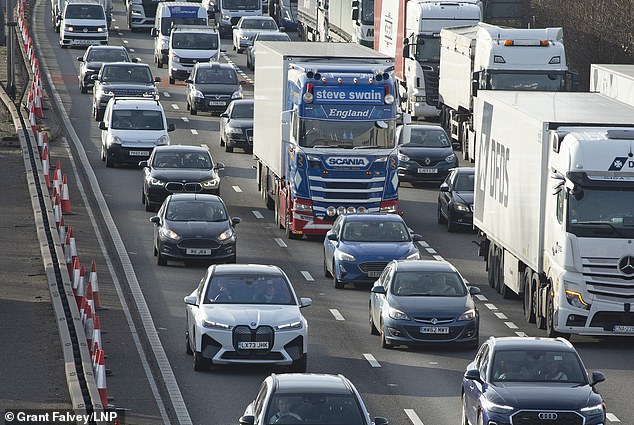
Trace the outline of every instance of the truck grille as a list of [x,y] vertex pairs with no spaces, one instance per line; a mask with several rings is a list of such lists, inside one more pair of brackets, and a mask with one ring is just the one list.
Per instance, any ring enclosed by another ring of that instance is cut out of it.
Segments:
[[622,312],[608,312],[604,311],[602,312],[597,312],[592,318],[590,326],[593,327],[600,327],[607,328],[612,331],[613,325],[625,325],[634,326],[634,313]]
[[[378,212],[385,184],[385,176],[378,177],[370,175],[368,177],[352,178],[346,173],[331,172],[328,174],[322,174],[321,168],[318,175],[309,175],[309,183],[314,213],[321,219],[325,219],[326,209],[330,206],[337,207],[341,206],[346,207],[357,207],[362,205],[366,208],[368,212]],[[310,173],[316,173],[311,168]]]
[[[243,325],[239,325],[234,328],[233,333],[233,346],[237,354],[241,354],[255,356],[260,356],[267,355],[273,347],[274,339],[274,330],[269,326],[261,326],[255,329],[251,329],[250,327]],[[269,345],[269,349],[257,350],[243,350],[237,348],[239,342],[260,342],[263,341],[268,341]]]
[[614,302],[615,299],[622,300],[634,300],[634,276],[629,275],[624,275],[618,268],[619,258],[614,258],[583,257],[582,260],[583,273],[588,287],[588,292],[600,298],[607,298]]
[[584,422],[584,418],[576,412],[548,411],[520,411],[512,415],[511,422],[514,425],[530,424],[531,425],[582,425]]
[[366,263],[361,263],[359,264],[359,268],[362,272],[366,273],[374,271],[382,272],[387,265],[389,263],[385,262],[364,262]]
[[423,72],[425,84],[426,103],[431,106],[438,106],[439,86],[439,70],[438,66],[430,66],[428,67],[423,67]]
[[181,65],[192,65],[192,66],[196,63],[201,63],[210,62],[210,58],[182,58],[181,56],[180,61]]

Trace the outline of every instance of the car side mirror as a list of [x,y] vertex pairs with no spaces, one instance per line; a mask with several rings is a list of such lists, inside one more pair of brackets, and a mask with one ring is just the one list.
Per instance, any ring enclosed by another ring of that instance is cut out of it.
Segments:
[[167,131],[170,132],[174,131],[175,129],[175,124],[171,123],[170,124],[169,122]]
[[279,31],[281,32],[285,32],[285,27],[279,27]]
[[78,60],[76,61],[83,62],[84,62],[84,60],[83,56],[80,56],[76,58]]
[[99,124],[99,129],[103,130],[107,130],[108,128],[105,122],[103,121],[102,120]]
[[139,57],[135,58],[131,58],[131,62],[136,63],[141,62],[141,58],[137,58]]
[[154,77],[154,82],[156,83],[161,82],[161,78],[159,77]]
[[142,160],[144,161],[140,161],[138,164],[139,167],[149,167],[148,162],[147,160]]
[[482,380],[479,371],[476,369],[470,369],[465,372],[464,377],[465,379],[472,380],[482,383]]
[[415,242],[422,241],[423,239],[422,235],[418,234],[413,234],[412,237],[413,242]]
[[326,236],[328,240],[332,241],[336,241],[338,240],[338,236],[337,235],[333,233],[330,233]]
[[449,192],[449,185],[446,183],[442,183],[439,189],[440,192]]
[[386,294],[386,290],[384,286],[382,285],[376,285],[372,287],[371,291],[372,293],[381,294]]
[[375,417],[374,420],[374,425],[389,425],[389,421],[386,418],[382,417]]
[[225,53],[226,51],[226,49],[220,49],[220,52]]
[[471,286],[468,287],[469,291],[470,296],[471,295],[476,295],[481,293],[479,292],[481,292],[479,287]]
[[303,297],[301,298],[300,299],[300,308],[307,307],[312,305],[312,300],[311,298]]
[[220,117],[227,118],[229,118],[229,114],[225,112],[224,112],[220,114]]
[[255,422],[255,417],[252,415],[247,415],[240,417],[239,422],[240,425],[253,425]]
[[224,170],[225,166],[224,163],[217,163],[214,165],[214,169],[218,171],[223,170]]
[[598,383],[605,381],[606,379],[605,375],[601,372],[597,371],[593,371],[591,376],[591,380],[590,384],[593,386]]
[[151,222],[155,224],[159,225],[161,224],[161,220],[159,216],[154,216],[150,218],[150,222]]
[[193,80],[191,79],[187,79],[183,82],[190,84],[193,84]]
[[188,305],[198,306],[197,305],[197,297],[194,295],[184,296],[184,302]]
[[98,75],[94,75],[94,74],[90,76],[90,78],[92,81],[96,81],[99,80],[99,76]]
[[232,217],[231,220],[232,226],[236,227],[235,226],[240,223],[241,223],[241,218],[237,217]]

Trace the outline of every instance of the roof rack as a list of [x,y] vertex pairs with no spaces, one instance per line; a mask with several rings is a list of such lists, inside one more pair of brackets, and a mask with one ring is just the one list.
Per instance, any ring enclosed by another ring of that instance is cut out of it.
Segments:
[[183,24],[175,24],[172,26],[172,30],[180,29],[181,30],[207,30],[218,31],[218,29],[216,25],[203,25]]

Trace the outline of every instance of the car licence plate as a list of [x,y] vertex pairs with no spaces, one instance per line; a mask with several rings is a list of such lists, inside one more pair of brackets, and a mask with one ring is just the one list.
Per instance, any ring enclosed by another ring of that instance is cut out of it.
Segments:
[[620,325],[615,325],[614,328],[614,332],[625,333],[634,333],[634,326]]
[[370,271],[366,274],[368,274],[368,277],[378,277],[380,276],[382,272],[380,271]]
[[427,174],[434,174],[438,172],[438,169],[434,168],[424,168],[420,167],[422,168],[418,168],[418,173]]
[[210,101],[209,104],[211,106],[223,106],[227,103],[223,101]]
[[256,350],[259,349],[268,349],[269,347],[269,342],[267,341],[259,341],[257,342],[238,342],[238,349]]
[[187,249],[186,250],[186,254],[191,255],[211,255],[212,251],[211,249],[190,248],[189,248]]
[[449,327],[437,327],[425,326],[421,326],[419,331],[423,334],[448,334],[449,332]]
[[149,156],[150,152],[148,151],[130,151],[129,154],[131,156]]

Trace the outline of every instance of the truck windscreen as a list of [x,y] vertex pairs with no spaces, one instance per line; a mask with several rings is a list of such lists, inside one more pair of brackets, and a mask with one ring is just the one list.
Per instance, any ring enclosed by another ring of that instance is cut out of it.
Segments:
[[414,55],[416,60],[421,63],[427,63],[431,62],[438,63],[440,60],[440,37],[424,36],[418,36],[415,40],[415,46]]
[[530,91],[565,91],[565,86],[566,82],[563,73],[550,72],[532,73],[525,73],[511,72],[507,73],[499,72],[492,72],[487,75],[486,82],[486,89],[495,90]]
[[260,5],[260,0],[222,0],[221,5],[222,9],[229,10],[256,10],[262,7]]
[[567,231],[581,237],[596,237],[600,234],[604,237],[622,238],[626,237],[630,238],[634,237],[634,190],[600,189],[584,188],[582,194],[575,197],[568,194],[568,212]]
[[394,122],[381,122],[379,126],[374,122],[346,122],[345,125],[340,121],[335,121],[313,120],[310,119],[302,121],[299,131],[299,143],[301,147],[314,148],[318,147],[327,148],[360,149],[369,148],[392,149],[395,144],[395,126]]

